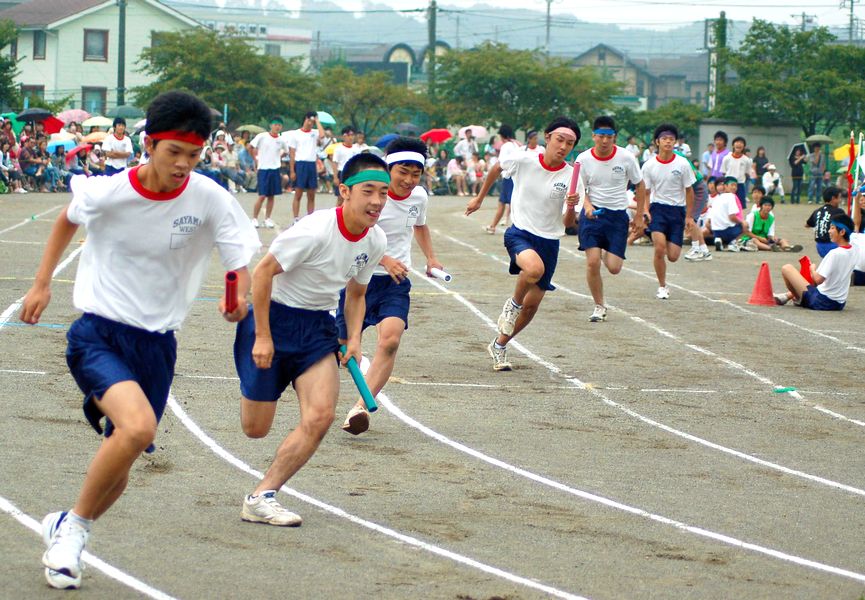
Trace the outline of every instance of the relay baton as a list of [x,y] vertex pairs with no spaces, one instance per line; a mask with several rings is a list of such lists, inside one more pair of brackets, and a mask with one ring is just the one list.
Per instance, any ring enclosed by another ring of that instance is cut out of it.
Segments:
[[593,209],[592,214],[593,216],[597,216],[603,214],[604,210],[604,208]]
[[573,169],[569,187],[568,190],[568,195],[572,195],[575,193],[579,177],[581,165],[580,163],[575,161],[573,165]]
[[[365,380],[355,359],[352,356],[347,362],[347,368],[364,402],[366,409],[370,412],[375,412],[378,408],[374,398],[365,381]],[[339,350],[345,355],[347,351],[346,345],[342,345]]]
[[430,274],[435,278],[440,279],[446,282],[450,282],[452,280],[452,276],[448,273],[443,270],[436,268],[430,268]]
[[811,264],[810,258],[806,255],[807,256],[803,256],[799,259],[800,267],[800,274],[805,278],[808,283],[813,285],[814,283],[810,270]]
[[225,309],[227,313],[233,313],[237,308],[237,288],[238,276],[235,271],[228,271],[225,275]]

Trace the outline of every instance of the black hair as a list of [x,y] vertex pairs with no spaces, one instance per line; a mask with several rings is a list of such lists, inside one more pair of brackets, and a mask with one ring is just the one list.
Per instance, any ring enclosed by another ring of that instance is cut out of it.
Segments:
[[514,139],[515,134],[513,129],[510,125],[502,124],[499,129],[499,135],[505,138],[510,139]]
[[124,127],[127,125],[126,120],[122,117],[116,117],[113,121],[113,125],[111,126],[115,127],[118,125],[123,125]]
[[[211,115],[210,108],[200,99],[191,93],[175,91],[170,91],[159,95],[151,103],[147,110],[146,117],[147,121],[146,130],[149,135],[173,130],[193,133],[204,139],[208,139],[211,128]],[[153,140],[154,147],[159,141]]]
[[736,142],[741,141],[743,145],[743,147],[748,145],[747,144],[745,138],[741,136],[735,136],[737,137],[733,138],[731,146],[736,144]]
[[340,179],[344,182],[357,173],[363,170],[370,169],[375,169],[387,171],[388,167],[384,160],[372,153],[364,152],[355,155],[348,160],[343,167]]
[[830,202],[833,198],[842,194],[843,190],[836,186],[832,185],[825,188],[822,193],[824,203]]
[[353,135],[355,129],[350,126],[347,126],[343,128],[341,133],[344,135],[347,134],[352,133]]
[[761,192],[765,197],[766,193],[766,190],[760,185],[756,185],[752,187],[751,192],[757,191]]
[[706,179],[707,184],[710,183],[716,183],[717,181],[717,177],[715,176],[711,176]]
[[313,111],[309,111],[305,113],[304,118],[304,119],[309,118],[313,118],[317,117],[317,112]]
[[536,130],[529,130],[526,135],[526,139],[528,139],[534,136],[536,136],[538,135],[538,131]]
[[846,241],[850,239],[850,233],[855,231],[855,226],[851,217],[844,213],[840,213],[832,216],[830,222],[837,222],[847,228],[843,230],[836,228]]
[[656,141],[658,140],[660,134],[666,131],[671,132],[678,140],[679,134],[678,130],[676,126],[670,123],[660,123],[654,131],[652,139]]
[[555,118],[545,129],[544,134],[550,133],[556,129],[562,127],[568,128],[572,130],[576,136],[575,145],[580,141],[581,135],[580,129],[577,123],[571,119],[563,116]]
[[593,130],[601,128],[609,128],[617,131],[614,119],[611,116],[603,115],[596,118],[593,123],[592,128]]
[[727,133],[722,130],[718,130],[720,131],[716,131],[713,137],[713,140],[719,138],[723,139],[725,144],[727,144],[729,139]]
[[[427,146],[423,141],[418,138],[412,138],[400,136],[390,142],[385,149],[385,154],[387,155],[403,151],[416,152],[422,155],[425,160],[428,156],[428,151]],[[417,165],[417,161],[399,161],[389,165],[388,170],[396,164],[410,164]],[[424,165],[419,165],[423,169]]]
[[767,196],[763,198],[762,198],[760,202],[760,207],[764,204],[770,204],[773,209],[775,205],[775,203],[771,196]]

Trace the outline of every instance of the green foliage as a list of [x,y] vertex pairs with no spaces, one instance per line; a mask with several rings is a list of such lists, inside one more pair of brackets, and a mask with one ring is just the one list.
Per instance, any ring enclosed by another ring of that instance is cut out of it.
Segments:
[[816,133],[829,133],[838,125],[859,125],[865,117],[865,98],[861,93],[865,80],[865,49],[846,45],[834,44],[835,37],[823,27],[803,32],[781,25],[755,20],[738,51],[726,53],[727,65],[737,74],[738,80],[734,85],[721,85],[716,112],[718,116],[750,124],[769,125],[788,122],[797,124],[806,136]]
[[591,119],[611,106],[610,97],[619,90],[619,83],[604,81],[590,68],[574,69],[567,60],[546,58],[540,51],[514,50],[504,44],[486,42],[479,47],[468,50],[452,50],[439,58],[436,95],[445,106],[445,112],[451,122],[490,125],[506,123],[518,128],[542,127],[557,116],[566,115],[580,122]]
[[[0,106],[17,107],[21,105],[21,98],[19,89],[14,80],[18,73],[16,61],[6,54],[0,57]],[[18,36],[18,30],[15,24],[10,20],[2,20],[0,23],[0,50],[4,49],[12,43]]]
[[648,144],[655,129],[660,123],[672,123],[689,139],[695,140],[699,132],[699,122],[706,117],[706,111],[700,106],[687,103],[680,100],[675,100],[653,110],[636,112],[628,108],[620,108],[616,110],[615,115],[617,126],[624,137],[619,136],[620,141],[630,135],[635,136]]
[[222,36],[211,30],[201,28],[160,34],[158,44],[144,49],[138,61],[139,71],[155,78],[153,83],[133,90],[134,104],[146,107],[154,97],[167,90],[184,89],[193,91],[211,106],[220,109],[227,103],[232,122],[236,124],[266,120],[275,115],[298,115],[312,109],[316,104],[318,89],[315,79],[301,69],[299,62],[262,55],[243,38]]

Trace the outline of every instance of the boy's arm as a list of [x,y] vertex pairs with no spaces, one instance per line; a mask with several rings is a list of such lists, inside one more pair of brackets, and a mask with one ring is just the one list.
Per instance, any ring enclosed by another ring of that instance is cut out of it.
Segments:
[[694,195],[694,190],[693,186],[686,187],[686,223],[693,223],[694,221],[693,217]]
[[259,369],[270,369],[274,353],[274,346],[271,334],[269,315],[273,278],[283,272],[281,265],[272,254],[268,252],[255,268],[252,276],[253,290],[253,306],[255,317],[255,340],[252,352],[254,362]]
[[428,225],[414,225],[414,237],[426,258],[426,275],[431,276],[431,268],[443,269],[443,265],[438,260],[435,255],[432,244],[430,231]]
[[863,208],[865,208],[865,196],[863,196],[861,192],[858,192],[855,198],[855,201],[853,207],[853,217],[854,227],[857,232],[860,230],[862,217],[861,213]]
[[476,211],[480,208],[484,198],[503,170],[498,162],[491,167],[477,196],[476,196],[470,200],[466,208],[465,214],[469,215]]
[[51,296],[50,286],[53,273],[62,255],[78,228],[77,224],[72,223],[67,216],[68,205],[56,219],[48,239],[45,250],[35,277],[34,283],[26,295],[24,299],[20,316],[21,321],[30,324],[36,324],[44,310],[49,304]]
[[342,357],[341,364],[345,365],[350,357],[354,357],[359,365],[361,360],[361,337],[363,320],[365,312],[365,295],[367,286],[359,283],[353,278],[347,282],[345,297],[344,312],[347,330],[346,352]]

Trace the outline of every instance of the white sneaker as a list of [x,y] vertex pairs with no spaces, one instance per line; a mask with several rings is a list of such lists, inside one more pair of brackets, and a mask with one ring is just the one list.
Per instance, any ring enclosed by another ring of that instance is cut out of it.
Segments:
[[275,223],[269,218],[266,218],[264,222],[264,226],[269,229],[273,229],[275,227]]
[[774,300],[776,305],[784,305],[786,304],[791,300],[787,293],[780,293],[778,294],[773,294]]
[[758,251],[758,249],[753,241],[749,239],[743,244],[739,246],[740,250],[746,252],[754,252]]
[[43,539],[48,547],[41,560],[46,568],[46,579],[53,587],[55,582],[63,586],[59,589],[80,586],[82,569],[81,556],[89,536],[88,532],[76,525],[66,518],[67,512],[57,512],[46,515],[42,522]]
[[257,218],[253,218],[251,219],[251,223],[255,228],[259,228],[260,226],[259,222]]
[[268,524],[279,526],[301,526],[302,520],[300,516],[287,510],[276,501],[274,491],[268,491],[254,498],[249,494],[244,500],[241,517],[244,521]]
[[723,243],[721,239],[722,238],[716,237],[714,239],[714,244],[716,251],[721,252],[723,249]]
[[512,367],[510,363],[507,359],[507,347],[499,349],[495,345],[495,339],[488,345],[487,349],[489,354],[493,359],[493,367],[494,371],[511,371]]
[[364,406],[355,404],[349,412],[342,426],[342,429],[354,435],[359,435],[369,429],[370,417],[369,413]]
[[663,286],[659,287],[656,294],[656,298],[659,299],[669,299],[670,297],[669,291],[667,287],[666,286]]
[[712,260],[713,257],[710,251],[708,249],[704,251],[701,251],[701,256],[702,257],[697,260],[703,261],[707,261]]
[[20,188],[18,188],[17,193],[22,194],[26,194],[28,193],[27,190],[22,187]]
[[740,248],[737,242],[734,240],[728,245],[727,250],[729,252],[740,252]]
[[699,260],[701,253],[699,246],[692,246],[691,249],[683,256],[687,260]]
[[516,307],[510,297],[505,303],[503,307],[502,312],[499,317],[497,323],[499,333],[509,336],[512,335],[515,327],[515,323],[521,311],[522,307]]
[[596,304],[593,312],[589,319],[590,322],[601,322],[606,320],[607,310],[605,306]]

